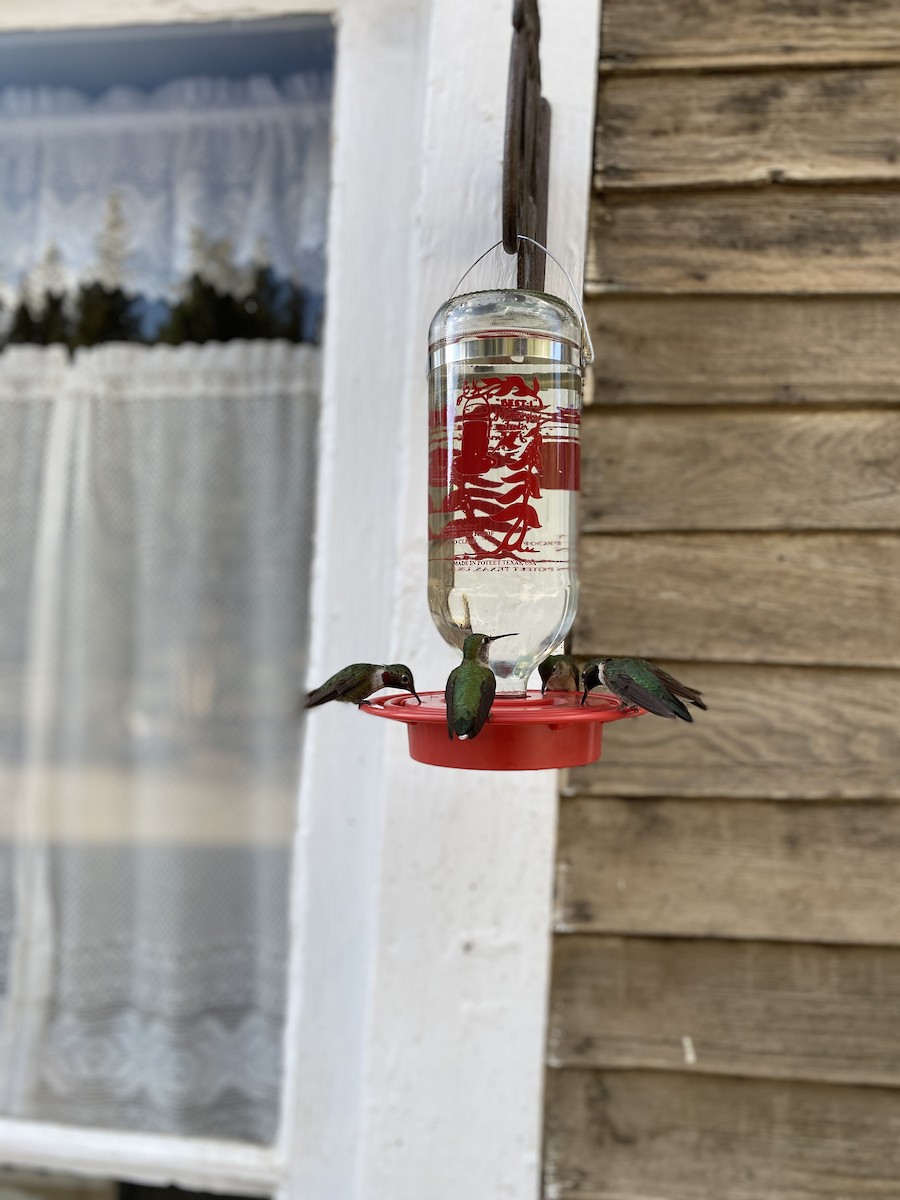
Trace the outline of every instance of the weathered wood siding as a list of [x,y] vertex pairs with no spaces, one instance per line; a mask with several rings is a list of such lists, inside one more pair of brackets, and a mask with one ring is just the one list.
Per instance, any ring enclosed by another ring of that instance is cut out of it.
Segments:
[[584,421],[582,596],[573,644],[577,654],[632,653],[654,658],[702,690],[711,707],[690,727],[649,717],[609,728],[600,763],[568,774],[562,798],[544,1165],[548,1200],[857,1200],[900,1196],[900,122],[900,3],[796,0],[605,0],[592,215],[585,296],[596,347],[594,402]]

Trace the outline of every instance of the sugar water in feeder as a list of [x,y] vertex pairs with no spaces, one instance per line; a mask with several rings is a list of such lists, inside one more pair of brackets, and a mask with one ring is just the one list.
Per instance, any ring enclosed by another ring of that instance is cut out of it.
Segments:
[[500,289],[469,293],[449,299],[435,314],[429,333],[429,603],[433,619],[444,640],[460,648],[468,633],[517,634],[491,644],[491,667],[497,679],[497,697],[525,696],[530,674],[570,630],[577,606],[577,502],[580,484],[580,428],[583,369],[589,358],[582,319],[555,295],[520,290]]

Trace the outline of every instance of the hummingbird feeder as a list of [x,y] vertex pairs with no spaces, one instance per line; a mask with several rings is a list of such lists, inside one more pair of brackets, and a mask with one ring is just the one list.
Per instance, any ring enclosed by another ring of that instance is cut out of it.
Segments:
[[421,706],[408,694],[372,700],[365,711],[407,724],[411,758],[434,765],[485,770],[514,770],[570,767],[594,762],[600,755],[603,724],[638,714],[607,695],[591,695],[583,706],[580,692],[528,692],[527,683],[536,668],[569,633],[577,608],[577,504],[580,487],[580,425],[583,372],[593,357],[584,318],[560,298],[527,288],[468,292],[445,301],[432,321],[429,340],[428,591],[432,619],[445,640],[459,649],[472,631],[492,635],[515,628],[491,646],[491,667],[498,687],[488,721],[474,739],[449,739],[444,692],[420,692]]
[[373,699],[361,710],[407,724],[410,758],[434,766],[500,771],[550,769],[586,765],[600,758],[602,728],[605,723],[638,715],[639,709],[623,710],[617,701],[608,695],[591,695],[582,708],[579,693],[530,691],[521,697],[496,697],[487,722],[475,738],[464,741],[448,739],[444,692],[420,692],[421,706],[409,695],[392,695]]
[[603,723],[638,714],[605,695],[590,696],[583,707],[578,692],[528,692],[528,677],[569,633],[577,606],[577,504],[580,487],[580,424],[584,370],[594,358],[589,333],[571,278],[559,262],[580,311],[545,291],[546,245],[550,107],[540,95],[537,0],[518,0],[514,7],[514,33],[508,97],[503,192],[503,238],[472,266],[500,246],[517,257],[517,287],[458,293],[471,268],[432,320],[429,334],[428,589],[430,612],[441,637],[458,649],[471,632],[492,635],[517,630],[491,646],[491,665],[498,691],[488,720],[476,737],[462,741],[449,738],[443,692],[421,692],[421,706],[406,694],[372,700],[364,711],[407,724],[411,758],[434,765],[493,770],[554,768],[587,764],[599,758]]

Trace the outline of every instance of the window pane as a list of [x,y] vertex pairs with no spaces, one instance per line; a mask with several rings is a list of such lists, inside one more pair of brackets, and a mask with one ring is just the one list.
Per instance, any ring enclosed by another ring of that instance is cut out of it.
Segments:
[[0,1113],[49,1121],[267,1142],[275,1136],[281,1068],[291,830],[298,772],[297,685],[303,677],[323,300],[332,37],[324,23],[267,23],[120,33],[0,42],[0,57],[32,73],[0,93],[0,280],[4,301],[0,362],[0,840]]

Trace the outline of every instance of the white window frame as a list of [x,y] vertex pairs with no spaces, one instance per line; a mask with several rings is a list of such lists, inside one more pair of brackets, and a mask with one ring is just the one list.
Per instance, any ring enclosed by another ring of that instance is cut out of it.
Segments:
[[[83,1174],[296,1200],[531,1200],[538,1195],[557,792],[557,772],[490,773],[443,770],[410,762],[401,728],[332,705],[307,720],[294,865],[289,1007],[281,1129],[273,1147],[0,1120],[0,1162]],[[300,13],[332,13],[337,29],[324,378],[319,443],[310,669],[313,681],[347,660],[408,660],[422,689],[440,687],[455,659],[432,628],[425,598],[426,336],[429,319],[471,261],[499,237],[500,171],[512,0],[128,0],[0,0],[0,31],[259,18]],[[541,0],[543,90],[553,108],[549,243],[580,284],[591,175],[600,0]]]

